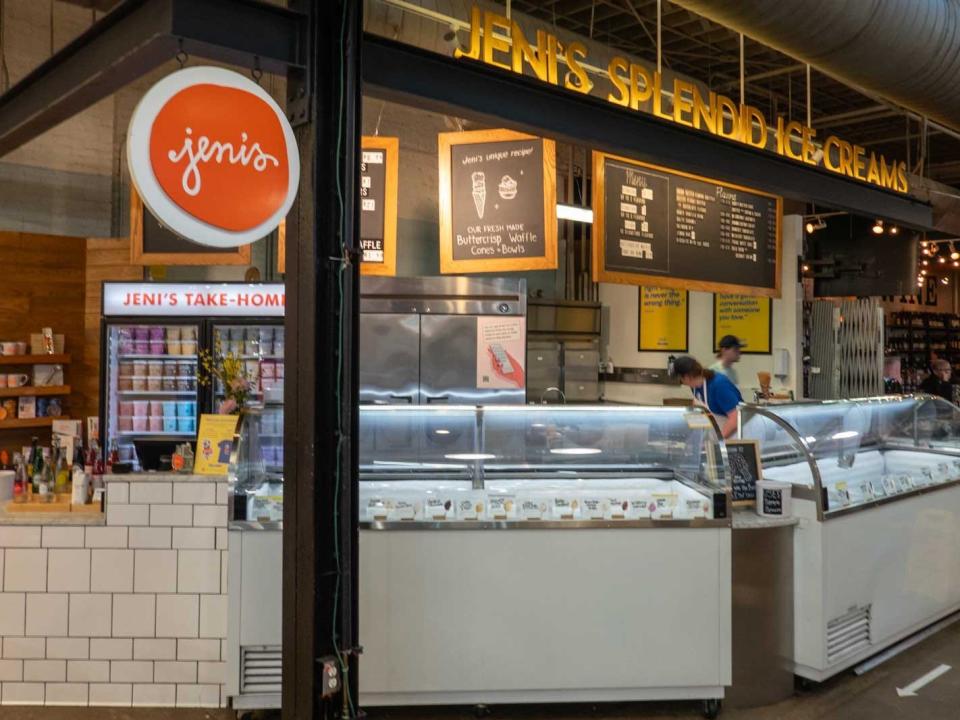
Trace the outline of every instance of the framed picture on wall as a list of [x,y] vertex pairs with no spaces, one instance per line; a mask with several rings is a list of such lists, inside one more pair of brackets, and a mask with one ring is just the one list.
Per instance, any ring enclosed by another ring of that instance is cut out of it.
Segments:
[[183,265],[187,266],[210,265],[233,265],[244,266],[250,264],[251,252],[249,245],[222,250],[202,245],[182,238],[160,224],[158,220],[146,209],[136,189],[131,186],[130,219],[130,242],[131,264],[147,266],[154,265]]
[[640,286],[638,290],[638,351],[688,352],[689,342],[689,291],[667,288]]
[[772,298],[717,293],[713,297],[713,339],[712,346],[716,352],[719,348],[719,342],[725,335],[734,335],[745,344],[742,354],[772,354]]

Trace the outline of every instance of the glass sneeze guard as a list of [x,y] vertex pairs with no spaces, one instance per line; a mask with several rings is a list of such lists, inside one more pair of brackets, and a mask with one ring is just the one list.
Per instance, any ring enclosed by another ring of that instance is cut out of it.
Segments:
[[960,481],[960,409],[940,398],[916,395],[743,407],[741,418],[741,437],[760,441],[763,478],[793,483],[795,496],[816,500],[821,519],[888,502]]

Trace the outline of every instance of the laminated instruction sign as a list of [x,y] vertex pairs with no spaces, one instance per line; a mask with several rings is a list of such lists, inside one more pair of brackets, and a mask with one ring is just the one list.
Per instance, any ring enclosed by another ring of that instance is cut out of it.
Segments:
[[745,346],[743,354],[771,354],[772,312],[772,300],[768,298],[740,295],[716,294],[714,298],[714,322],[713,347],[717,351],[721,339],[727,335],[735,335]]
[[479,316],[477,320],[477,389],[498,388],[525,389],[525,358],[526,338],[524,317],[513,317]]
[[491,272],[549,269],[557,268],[556,176],[555,145],[554,141],[507,130],[485,130],[439,134],[440,268],[442,273]]
[[396,274],[396,242],[399,139],[394,137],[364,136],[361,140],[360,186],[359,191],[360,217],[360,243],[362,254],[361,275],[386,275],[391,276]]
[[639,287],[638,342],[638,351],[688,352],[688,292],[669,288],[644,287]]
[[233,443],[239,420],[239,415],[201,414],[195,456],[194,473],[205,475],[227,475]]
[[780,297],[780,234],[781,198],[763,192],[594,151],[593,157],[594,281]]

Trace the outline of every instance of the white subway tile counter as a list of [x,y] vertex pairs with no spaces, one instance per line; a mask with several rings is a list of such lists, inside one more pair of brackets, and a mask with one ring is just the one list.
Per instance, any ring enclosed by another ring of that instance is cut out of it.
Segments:
[[0,512],[0,704],[217,707],[224,705],[227,587],[227,478],[165,473],[108,476],[105,515],[70,513],[43,515]]

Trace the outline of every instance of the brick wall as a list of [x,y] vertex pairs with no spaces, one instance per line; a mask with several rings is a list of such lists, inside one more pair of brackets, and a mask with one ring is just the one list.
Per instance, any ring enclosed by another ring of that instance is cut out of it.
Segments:
[[0,704],[123,706],[223,706],[227,631],[227,483],[178,478],[174,481],[109,482],[106,526],[0,526],[0,567],[3,583],[0,598]]

